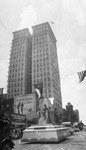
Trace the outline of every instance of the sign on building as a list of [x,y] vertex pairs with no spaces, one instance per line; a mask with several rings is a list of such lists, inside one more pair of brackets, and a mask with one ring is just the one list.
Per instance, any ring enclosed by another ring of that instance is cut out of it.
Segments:
[[19,96],[15,97],[14,104],[14,112],[18,114],[25,114],[25,115],[32,112],[36,112],[36,101],[35,94],[30,94],[23,96]]
[[25,115],[21,115],[17,114],[14,113],[13,115],[12,113],[10,117],[12,125],[18,125],[25,126],[26,124],[26,116]]

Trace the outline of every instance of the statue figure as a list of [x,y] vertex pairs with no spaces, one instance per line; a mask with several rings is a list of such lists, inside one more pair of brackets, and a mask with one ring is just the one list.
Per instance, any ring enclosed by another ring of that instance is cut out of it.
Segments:
[[19,115],[20,113],[20,109],[21,103],[19,102],[17,106],[18,112]]
[[[39,125],[43,125],[46,124],[51,123],[50,110],[51,107],[52,109],[53,103],[54,98],[49,98],[51,99],[47,98],[44,98],[42,94],[43,94],[43,83],[38,83],[40,84],[35,84],[34,86],[36,95],[37,103],[37,108],[38,106],[37,110],[37,114],[39,118],[38,123]],[[52,122],[54,122],[53,120]]]

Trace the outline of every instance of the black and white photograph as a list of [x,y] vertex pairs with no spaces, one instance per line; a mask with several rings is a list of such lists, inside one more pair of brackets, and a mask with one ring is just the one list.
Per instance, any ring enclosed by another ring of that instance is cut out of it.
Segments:
[[80,149],[86,150],[86,81],[86,0],[0,0],[0,36],[1,34],[0,43],[0,150],[82,150]]

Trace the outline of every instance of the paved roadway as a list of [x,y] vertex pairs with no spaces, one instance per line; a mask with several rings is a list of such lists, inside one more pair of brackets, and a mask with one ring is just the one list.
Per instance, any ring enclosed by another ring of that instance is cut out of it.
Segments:
[[27,144],[22,145],[20,142],[20,140],[16,140],[15,142],[15,146],[14,150],[86,150],[86,133],[85,131],[81,131],[81,132],[74,133],[74,134],[66,139],[66,140],[59,143],[46,143],[45,145],[45,143]]

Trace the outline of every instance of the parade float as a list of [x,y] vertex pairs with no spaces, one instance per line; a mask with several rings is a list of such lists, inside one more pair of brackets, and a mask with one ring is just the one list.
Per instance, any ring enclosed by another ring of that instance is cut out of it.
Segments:
[[54,98],[44,98],[42,95],[41,97],[42,93],[42,92],[40,88],[36,87],[35,90],[36,88],[36,94],[38,94],[37,101],[38,108],[37,110],[38,120],[38,124],[36,125],[31,125],[31,126],[26,128],[23,132],[23,136],[21,140],[22,144],[24,141],[25,143],[34,142],[58,142],[65,139],[65,138],[69,136],[69,128],[67,127],[63,127],[65,126],[58,125],[54,123],[54,119],[52,113],[54,112],[53,109],[54,109],[53,106]]

